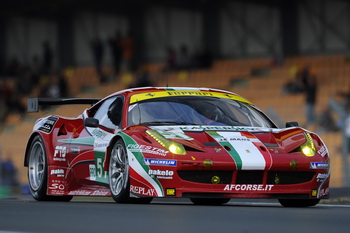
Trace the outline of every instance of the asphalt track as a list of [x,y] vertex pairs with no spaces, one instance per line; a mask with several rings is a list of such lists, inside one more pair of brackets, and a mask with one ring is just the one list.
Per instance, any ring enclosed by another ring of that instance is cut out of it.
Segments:
[[187,199],[156,199],[149,205],[135,204],[116,204],[109,198],[99,198],[95,200],[75,198],[69,203],[51,202],[38,202],[28,197],[24,198],[0,199],[0,233],[47,232],[54,233],[107,232],[122,233],[131,232],[170,233],[195,232],[206,233],[233,232],[237,233],[266,232],[272,233],[305,232],[309,233],[334,232],[340,233],[350,232],[350,204],[320,204],[314,207],[306,208],[283,208],[277,201],[255,200],[231,200],[228,204],[221,206],[195,206]]

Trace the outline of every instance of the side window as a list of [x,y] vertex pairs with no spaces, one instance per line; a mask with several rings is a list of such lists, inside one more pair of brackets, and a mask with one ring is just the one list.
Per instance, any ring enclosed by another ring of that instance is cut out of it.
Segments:
[[104,101],[104,102],[96,112],[94,116],[94,118],[98,119],[100,124],[101,125],[107,128],[111,129],[115,129],[120,127],[122,116],[123,101],[123,97],[119,96],[115,97],[112,97]]

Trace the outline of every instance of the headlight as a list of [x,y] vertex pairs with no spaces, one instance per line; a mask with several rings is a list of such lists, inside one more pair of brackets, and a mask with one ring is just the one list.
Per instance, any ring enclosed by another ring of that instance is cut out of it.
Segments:
[[185,155],[186,153],[186,151],[183,145],[181,144],[167,139],[157,132],[153,130],[147,130],[146,133],[148,134],[159,143],[173,154]]
[[316,150],[315,146],[313,142],[313,140],[309,133],[304,133],[304,134],[306,138],[306,142],[300,147],[302,152],[305,156],[310,157],[314,156],[316,154]]

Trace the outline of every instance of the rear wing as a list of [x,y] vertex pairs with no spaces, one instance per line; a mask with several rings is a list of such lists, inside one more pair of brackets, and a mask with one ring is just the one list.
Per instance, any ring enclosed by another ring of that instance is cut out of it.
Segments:
[[30,112],[38,112],[39,110],[39,106],[46,105],[60,105],[79,104],[88,104],[92,105],[96,103],[101,99],[98,98],[28,98],[28,102],[27,111]]

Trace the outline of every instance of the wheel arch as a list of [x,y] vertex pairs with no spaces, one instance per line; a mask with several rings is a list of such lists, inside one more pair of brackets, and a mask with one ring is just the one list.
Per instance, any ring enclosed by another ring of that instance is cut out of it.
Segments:
[[119,135],[117,135],[113,137],[109,143],[109,144],[106,150],[105,160],[104,165],[104,171],[108,171],[109,169],[109,162],[111,154],[112,149],[114,144],[120,139],[122,139],[124,141],[122,137]]
[[[34,132],[30,137],[27,143],[25,151],[24,164],[25,167],[28,167],[29,159],[29,158],[28,154],[32,143],[35,137],[39,135],[41,137],[42,141],[43,139],[40,133],[36,132]],[[44,146],[45,144],[43,140]]]

